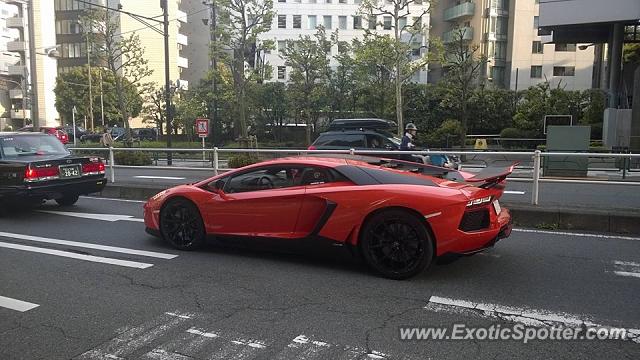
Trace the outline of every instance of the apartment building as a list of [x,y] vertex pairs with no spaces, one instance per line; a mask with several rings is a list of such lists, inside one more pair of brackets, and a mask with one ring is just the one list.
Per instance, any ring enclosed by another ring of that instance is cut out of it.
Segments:
[[2,58],[0,67],[5,86],[2,91],[9,94],[2,101],[2,120],[4,127],[18,128],[31,123],[40,126],[48,126],[57,124],[58,114],[54,106],[55,98],[53,91],[55,86],[56,68],[56,60],[52,52],[55,48],[54,20],[50,15],[53,11],[53,2],[42,0],[8,0],[0,2],[4,25],[2,29]]
[[[59,71],[63,72],[73,67],[86,65],[88,60],[93,58],[87,56],[87,48],[92,46],[87,43],[83,31],[81,20],[82,15],[94,4],[115,9],[121,9],[128,12],[162,20],[162,9],[159,1],[121,0],[91,0],[92,5],[72,0],[54,0],[55,4],[56,34],[60,52]],[[164,36],[152,29],[163,30],[163,24],[151,20],[152,28],[128,15],[122,13],[119,17],[119,32],[125,35],[134,33],[138,35],[145,51],[144,56],[148,61],[149,68],[153,70],[152,74],[143,81],[154,83],[157,88],[165,85]],[[187,20],[187,13],[181,10],[181,0],[168,0],[169,26],[169,62],[170,78],[173,83],[179,83],[181,88],[188,88],[188,82],[183,75],[184,71],[189,67],[188,60],[184,55],[184,48],[188,43],[188,39],[183,30]],[[142,118],[134,118],[131,127],[142,127]],[[101,66],[92,59],[92,66]]]
[[[489,60],[482,72],[482,77],[490,84],[497,87],[521,90],[548,80],[552,86],[561,86],[568,90],[578,90],[591,88],[593,83],[594,55],[594,47],[583,44],[548,44],[550,37],[538,33],[539,0],[439,0],[431,13],[432,36],[440,37],[444,43],[452,42],[459,31],[464,31],[463,39],[478,46],[478,51]],[[436,82],[442,77],[444,69],[440,66],[434,66],[429,76],[430,82]]]
[[[269,39],[274,41],[276,45],[276,50],[264,55],[264,60],[274,68],[272,81],[287,82],[290,76],[290,72],[280,54],[284,48],[287,40],[296,40],[300,36],[315,34],[317,26],[323,26],[329,33],[338,30],[338,42],[350,42],[356,38],[362,38],[365,33],[364,28],[383,34],[393,35],[393,31],[391,26],[392,20],[390,16],[379,16],[375,19],[362,16],[358,11],[361,5],[361,0],[275,0],[274,5],[275,15],[271,31],[261,35],[261,39]],[[418,1],[410,6],[411,13],[406,21],[414,21],[429,4]],[[415,74],[412,80],[416,82],[427,83],[427,73],[426,69]],[[416,48],[425,45],[428,39],[428,34],[424,34],[421,38],[413,40],[418,42]],[[429,15],[423,15],[421,21],[428,29],[429,23]],[[338,46],[334,45],[331,51],[332,55],[338,55]],[[331,64],[336,65],[336,61],[332,59]]]

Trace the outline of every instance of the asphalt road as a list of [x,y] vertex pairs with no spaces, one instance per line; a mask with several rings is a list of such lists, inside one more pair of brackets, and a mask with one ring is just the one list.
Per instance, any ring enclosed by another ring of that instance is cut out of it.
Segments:
[[[573,208],[637,210],[640,206],[640,185],[581,184],[555,183],[541,183],[539,203],[543,206],[569,207]],[[180,184],[197,182],[212,176],[214,172],[210,169],[204,170],[182,169],[149,169],[115,168],[116,183],[160,187],[169,187]],[[509,181],[503,199],[506,203],[517,204],[530,204],[532,182]]]
[[[533,341],[525,345],[520,341],[428,340],[400,341],[399,326],[449,326],[458,322],[473,326],[511,326],[529,321],[538,314],[546,314],[546,324],[556,320],[565,326],[576,319],[608,326],[640,329],[640,238],[517,230],[489,252],[437,267],[409,281],[393,281],[375,277],[338,247],[321,254],[302,251],[291,254],[210,246],[198,252],[180,252],[145,234],[141,218],[141,203],[83,197],[76,206],[62,209],[49,203],[39,210],[81,213],[88,219],[36,211],[17,212],[0,219],[0,359],[134,359],[299,359],[556,358],[589,358],[640,359],[640,340],[617,340]],[[466,310],[468,302],[484,304],[494,310]],[[520,317],[504,316],[505,309],[518,313]],[[7,298],[20,300],[31,304],[10,302]],[[130,249],[154,252],[141,254]],[[442,305],[443,299],[454,305]],[[22,306],[22,312],[11,309]]]

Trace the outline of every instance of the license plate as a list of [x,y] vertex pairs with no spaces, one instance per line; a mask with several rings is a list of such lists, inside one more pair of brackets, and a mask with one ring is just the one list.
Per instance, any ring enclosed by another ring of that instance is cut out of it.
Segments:
[[70,165],[66,166],[60,166],[59,169],[60,178],[71,178],[80,177],[81,175],[80,165]]
[[493,206],[495,210],[498,215],[501,213],[501,207],[498,200],[496,200],[493,202]]

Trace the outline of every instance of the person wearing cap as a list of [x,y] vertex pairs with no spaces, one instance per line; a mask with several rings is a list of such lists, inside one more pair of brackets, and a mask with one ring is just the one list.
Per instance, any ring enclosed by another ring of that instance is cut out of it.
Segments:
[[[405,132],[402,138],[400,146],[400,151],[411,151],[415,149],[414,141],[416,137],[418,130],[414,123],[408,123],[405,127]],[[406,155],[402,156],[403,160],[411,161],[415,161],[414,160],[412,155]]]

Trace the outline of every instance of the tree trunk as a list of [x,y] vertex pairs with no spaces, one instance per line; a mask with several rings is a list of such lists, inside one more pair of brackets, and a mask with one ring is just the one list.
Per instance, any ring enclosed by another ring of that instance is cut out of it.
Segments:
[[402,89],[402,82],[400,78],[400,73],[399,64],[397,64],[398,67],[396,71],[395,93],[396,99],[396,114],[398,126],[398,135],[402,135],[404,127],[403,120],[403,112]]
[[123,119],[123,124],[125,128],[125,143],[130,145],[131,141],[131,133],[127,110],[125,104],[123,91],[124,91],[122,82],[122,78],[118,76],[118,74],[114,72],[114,74],[116,81],[116,86],[118,101],[118,105],[120,109],[121,115]]

